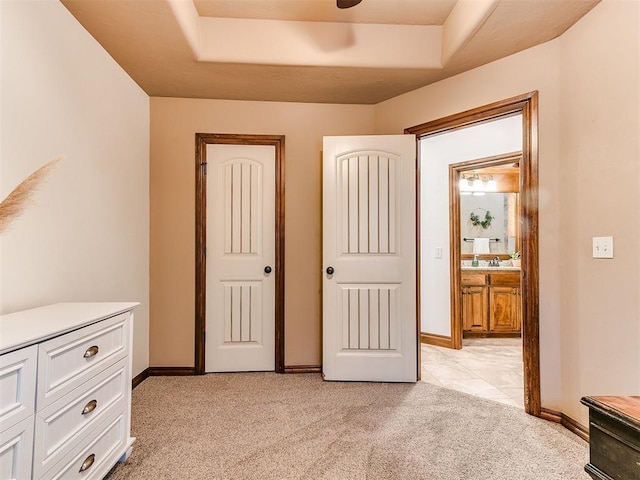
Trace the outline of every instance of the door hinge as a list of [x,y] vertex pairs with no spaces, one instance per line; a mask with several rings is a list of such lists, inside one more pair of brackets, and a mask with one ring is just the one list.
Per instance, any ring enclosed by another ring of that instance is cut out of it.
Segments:
[[206,259],[207,253],[207,249],[205,246],[204,251],[204,256]]
[[206,343],[206,332],[207,331],[203,332],[203,343]]
[[207,175],[207,162],[201,162],[200,165],[201,166],[204,168],[204,174]]

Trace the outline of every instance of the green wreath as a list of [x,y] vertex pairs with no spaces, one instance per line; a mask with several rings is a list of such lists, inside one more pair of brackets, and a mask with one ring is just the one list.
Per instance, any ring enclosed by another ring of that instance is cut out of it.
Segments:
[[470,216],[470,220],[473,226],[476,227],[480,226],[484,229],[490,228],[491,223],[494,218],[490,213],[490,211],[486,211],[484,218],[484,220],[480,220],[480,217],[473,212],[471,212]]

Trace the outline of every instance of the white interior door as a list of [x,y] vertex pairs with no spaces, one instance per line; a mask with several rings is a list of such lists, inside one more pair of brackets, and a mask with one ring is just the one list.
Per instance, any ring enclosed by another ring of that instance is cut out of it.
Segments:
[[323,372],[326,380],[383,381],[413,382],[417,380],[417,333],[415,267],[415,135],[389,136],[324,137],[323,161],[323,344]]
[[208,144],[207,149],[207,188],[206,313],[206,330],[205,371],[210,372],[239,371],[271,371],[275,369],[275,277],[274,273],[275,253],[275,146]]

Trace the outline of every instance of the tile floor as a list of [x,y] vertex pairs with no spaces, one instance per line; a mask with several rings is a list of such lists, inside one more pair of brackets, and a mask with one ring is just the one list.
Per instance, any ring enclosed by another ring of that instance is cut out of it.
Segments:
[[422,344],[422,381],[442,386],[514,406],[524,408],[522,349],[521,339],[517,338],[498,339],[464,339],[462,350],[457,350]]

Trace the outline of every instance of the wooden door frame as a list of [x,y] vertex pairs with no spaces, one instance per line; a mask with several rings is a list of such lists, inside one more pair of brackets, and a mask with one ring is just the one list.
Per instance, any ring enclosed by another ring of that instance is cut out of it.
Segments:
[[206,292],[206,224],[207,202],[206,174],[207,166],[207,145],[212,144],[243,145],[271,145],[275,147],[275,263],[274,267],[275,283],[275,372],[284,373],[285,346],[284,341],[284,326],[285,236],[284,162],[285,142],[285,135],[216,134],[210,133],[195,133],[196,199],[196,214],[195,299],[195,374],[205,374]]
[[[527,413],[537,416],[541,416],[539,321],[539,270],[538,245],[538,91],[533,91],[525,94],[405,129],[405,133],[415,134],[417,143],[423,137],[454,131],[473,125],[487,122],[515,114],[522,114],[523,126],[522,162],[520,164],[520,192],[521,204],[520,209],[522,225],[521,281],[522,285],[522,328],[524,375],[524,406]],[[419,300],[420,284],[420,157],[416,155],[416,199],[417,245],[416,260],[417,264],[418,334],[420,339],[420,304]],[[461,331],[459,337],[454,338],[453,324],[455,320],[452,313],[452,338],[436,337],[431,343],[452,348],[459,348],[462,342]]]

